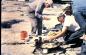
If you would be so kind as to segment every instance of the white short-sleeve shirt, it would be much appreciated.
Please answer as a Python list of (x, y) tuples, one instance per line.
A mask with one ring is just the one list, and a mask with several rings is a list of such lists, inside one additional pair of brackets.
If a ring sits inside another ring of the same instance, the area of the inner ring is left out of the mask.
[(74, 16), (72, 14), (71, 16), (67, 15), (65, 18), (63, 25), (63, 29), (65, 26), (68, 27), (68, 30), (72, 31), (76, 31), (81, 28), (80, 27), (79, 25), (75, 20)]

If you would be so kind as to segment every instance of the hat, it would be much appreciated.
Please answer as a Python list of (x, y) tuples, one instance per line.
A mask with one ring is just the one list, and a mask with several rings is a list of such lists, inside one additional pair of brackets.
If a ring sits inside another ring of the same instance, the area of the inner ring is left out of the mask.
[(61, 17), (65, 17), (65, 15), (61, 13), (57, 18)]

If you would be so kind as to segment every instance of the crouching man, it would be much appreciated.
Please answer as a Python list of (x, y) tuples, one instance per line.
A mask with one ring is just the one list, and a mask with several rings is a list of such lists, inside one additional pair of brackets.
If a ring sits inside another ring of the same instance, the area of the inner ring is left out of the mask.
[[(75, 20), (75, 19), (70, 10), (67, 10), (65, 13), (65, 15), (61, 15), (57, 18), (59, 22), (63, 25), (63, 27), (61, 31), (58, 31), (57, 35), (53, 36), (47, 36), (47, 40), (51, 41), (51, 40), (62, 37), (63, 36), (66, 44), (73, 43), (75, 43), (75, 45), (80, 46), (82, 42), (79, 37), (83, 35), (81, 33), (84, 31), (80, 30), (80, 26), (79, 25)], [(72, 46), (71, 45), (71, 47), (72, 47)]]

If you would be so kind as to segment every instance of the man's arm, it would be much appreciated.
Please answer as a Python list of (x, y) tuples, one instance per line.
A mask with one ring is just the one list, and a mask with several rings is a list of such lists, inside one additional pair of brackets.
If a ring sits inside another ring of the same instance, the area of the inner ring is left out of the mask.
[(37, 5), (35, 11), (35, 17), (40, 18), (42, 18), (42, 14), (44, 7), (44, 2), (40, 1)]
[(46, 37), (49, 39), (47, 40), (52, 40), (56, 38), (62, 37), (65, 33), (67, 31), (68, 27), (64, 27), (63, 26), (62, 31), (58, 31), (57, 33), (58, 34), (54, 36), (50, 36)]

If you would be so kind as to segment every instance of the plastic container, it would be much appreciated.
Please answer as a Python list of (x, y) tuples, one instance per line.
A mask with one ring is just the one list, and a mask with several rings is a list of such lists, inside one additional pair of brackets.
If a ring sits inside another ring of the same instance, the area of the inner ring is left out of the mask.
[(25, 40), (25, 39), (28, 35), (29, 34), (25, 31), (21, 31), (20, 36), (21, 36), (21, 40)]

